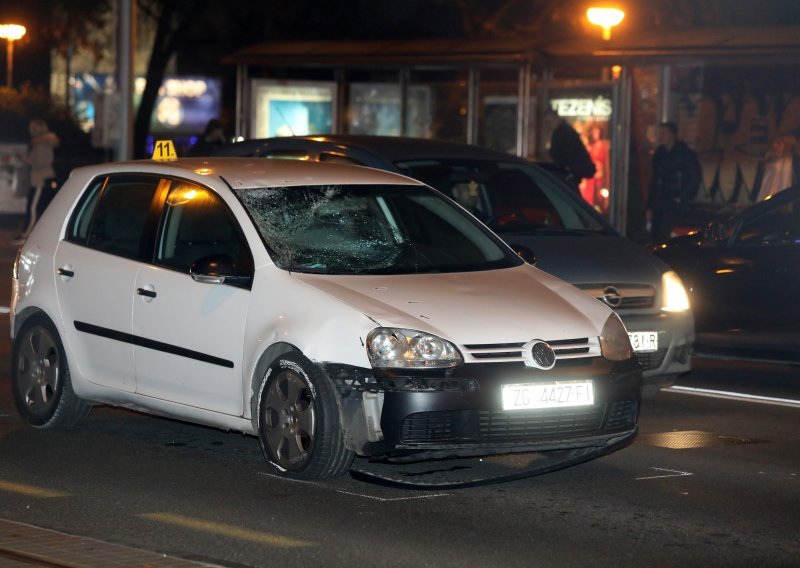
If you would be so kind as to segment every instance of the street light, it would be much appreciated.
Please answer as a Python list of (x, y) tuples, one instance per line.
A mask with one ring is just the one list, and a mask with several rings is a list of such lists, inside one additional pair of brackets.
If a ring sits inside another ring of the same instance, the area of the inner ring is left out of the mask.
[(23, 37), (26, 33), (26, 29), (24, 26), (15, 24), (0, 24), (0, 38), (4, 38), (8, 41), (7, 52), (7, 85), (10, 89), (12, 85), (13, 69), (13, 42)]
[(611, 36), (611, 28), (621, 23), (625, 14), (622, 10), (616, 8), (592, 7), (587, 10), (587, 17), (590, 23), (603, 27), (603, 40), (610, 40)]

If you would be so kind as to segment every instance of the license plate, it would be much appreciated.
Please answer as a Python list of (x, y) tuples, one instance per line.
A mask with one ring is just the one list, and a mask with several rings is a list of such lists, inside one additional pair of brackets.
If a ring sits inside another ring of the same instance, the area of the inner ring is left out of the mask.
[(657, 351), (658, 347), (658, 332), (652, 331), (648, 331), (644, 332), (629, 332), (629, 336), (632, 347), (635, 352), (650, 352)]
[(570, 381), (544, 384), (519, 384), (503, 385), (502, 390), (503, 410), (510, 410), (534, 409), (560, 407), (583, 406), (593, 405), (593, 385), (591, 381), (584, 382)]

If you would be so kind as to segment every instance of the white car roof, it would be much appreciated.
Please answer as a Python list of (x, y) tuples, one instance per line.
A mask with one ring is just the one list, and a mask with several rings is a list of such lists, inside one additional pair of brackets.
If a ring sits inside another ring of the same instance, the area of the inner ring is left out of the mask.
[(404, 176), (381, 170), (357, 166), (290, 160), (272, 160), (261, 158), (185, 158), (170, 162), (162, 162), (147, 160), (107, 163), (100, 165), (87, 166), (74, 170), (77, 175), (90, 177), (114, 173), (146, 173), (175, 176), (200, 182), (211, 177), (221, 177), (234, 188), (281, 187), (307, 185), (352, 184), (350, 185), (376, 184), (424, 185), (422, 183)]

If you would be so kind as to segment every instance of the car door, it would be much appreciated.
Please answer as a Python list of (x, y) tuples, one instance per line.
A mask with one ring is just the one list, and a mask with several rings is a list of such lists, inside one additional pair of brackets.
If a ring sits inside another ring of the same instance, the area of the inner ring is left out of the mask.
[(712, 281), (707, 295), (715, 297), (716, 315), (721, 329), (757, 333), (782, 333), (796, 331), (800, 302), (796, 293), (800, 287), (800, 198), (785, 202), (775, 202), (773, 206), (762, 207), (743, 218), (727, 245), (709, 266), (712, 270)]
[[(242, 367), (244, 332), (251, 295), (249, 287), (253, 273), (252, 255), (233, 215), (218, 195), (208, 188), (180, 180), (170, 180), (168, 193), (163, 204), (162, 221), (155, 244), (154, 263), (141, 267), (136, 282), (137, 297), (133, 307), (133, 333), (141, 339), (134, 349), (137, 388), (136, 392), (142, 395), (233, 415), (243, 415)], [(234, 267), (241, 278), (235, 283), (212, 284), (195, 281), (190, 273), (191, 267), (202, 258), (226, 263)]]
[(141, 264), (142, 241), (152, 223), (149, 213), (161, 179), (156, 176), (121, 174), (107, 176), (94, 180), (79, 203), (70, 221), (65, 238), (59, 244), (55, 255), (56, 289), (62, 319), (65, 323), (66, 340), (75, 356), (70, 362), (82, 376), (96, 384), (131, 392), (135, 390), (131, 320), (136, 276)]

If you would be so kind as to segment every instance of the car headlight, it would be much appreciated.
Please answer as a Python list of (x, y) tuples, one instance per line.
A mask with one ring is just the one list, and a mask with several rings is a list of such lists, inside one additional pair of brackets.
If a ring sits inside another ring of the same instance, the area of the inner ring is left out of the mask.
[(621, 361), (626, 360), (632, 357), (633, 351), (627, 331), (619, 318), (616, 314), (612, 314), (607, 320), (600, 334), (599, 339), (602, 355), (607, 359), (613, 361)]
[(668, 312), (679, 312), (689, 310), (690, 307), (688, 295), (679, 276), (673, 271), (667, 271), (662, 276), (662, 291), (663, 297), (661, 310)]
[(370, 361), (374, 368), (445, 368), (458, 366), (464, 361), (457, 348), (451, 343), (434, 335), (410, 329), (388, 328), (376, 328), (370, 332), (367, 338), (367, 348)]

